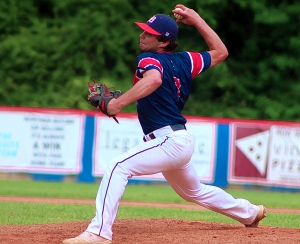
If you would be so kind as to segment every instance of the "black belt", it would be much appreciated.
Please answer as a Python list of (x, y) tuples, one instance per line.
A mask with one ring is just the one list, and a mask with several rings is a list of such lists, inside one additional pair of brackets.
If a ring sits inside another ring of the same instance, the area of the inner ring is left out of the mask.
[[(174, 125), (170, 125), (171, 129), (174, 131), (182, 130), (186, 130), (186, 126), (183, 124), (178, 124)], [(152, 140), (156, 138), (154, 134), (153, 133), (153, 132), (149, 133), (148, 135), (150, 138)], [(145, 143), (146, 141), (146, 139), (144, 135), (143, 140)]]

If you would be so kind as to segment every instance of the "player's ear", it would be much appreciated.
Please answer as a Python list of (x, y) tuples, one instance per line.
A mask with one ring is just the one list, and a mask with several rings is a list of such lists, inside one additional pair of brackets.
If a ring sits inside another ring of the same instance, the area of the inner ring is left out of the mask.
[(159, 40), (161, 43), (159, 47), (164, 48), (169, 45), (170, 41), (171, 40), (165, 39), (167, 40)]

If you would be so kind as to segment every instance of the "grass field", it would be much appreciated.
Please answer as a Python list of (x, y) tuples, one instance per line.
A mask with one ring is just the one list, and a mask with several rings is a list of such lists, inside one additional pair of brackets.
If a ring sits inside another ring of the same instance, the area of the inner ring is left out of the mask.
[[(0, 216), (0, 225), (11, 224), (35, 224), (65, 222), (86, 220), (90, 220), (94, 215), (95, 209), (94, 205), (72, 204), (74, 205), (64, 204), (32, 203), (15, 202), (0, 202), (1, 215)], [(56, 182), (45, 182), (22, 180), (0, 180), (0, 196), (24, 196), (56, 198), (95, 199), (99, 184), (97, 183), (90, 184), (67, 182), (60, 183)], [(179, 209), (144, 207), (138, 207), (120, 206), (117, 218), (122, 219), (161, 218), (170, 218), (190, 220), (197, 220), (214, 222), (233, 223), (237, 222), (221, 215), (210, 211), (200, 211)], [(245, 198), (256, 204), (263, 204), (268, 208), (287, 208), (300, 209), (300, 193), (285, 193), (266, 191), (238, 190), (228, 189), (227, 191), (237, 198)], [(188, 203), (183, 200), (167, 185), (128, 185), (123, 196), (122, 200), (128, 201), (145, 202), (180, 203)], [(262, 225), (292, 228), (300, 228), (300, 215), (294, 214), (283, 214), (269, 213), (267, 218), (262, 223)]]

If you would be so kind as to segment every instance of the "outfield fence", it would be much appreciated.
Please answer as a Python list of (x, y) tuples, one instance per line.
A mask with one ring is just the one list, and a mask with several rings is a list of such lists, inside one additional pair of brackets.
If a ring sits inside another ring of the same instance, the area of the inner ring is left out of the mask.
[[(92, 111), (64, 109), (53, 109), (0, 106), (0, 178), (14, 178), (21, 177), (34, 180), (49, 181), (62, 181), (71, 180), (81, 182), (93, 182), (100, 181), (107, 164), (113, 156), (120, 154), (139, 143), (143, 143), (143, 134), (135, 113), (122, 113), (118, 116), (119, 124), (100, 113)], [(298, 191), (300, 187), (300, 123), (283, 121), (270, 121), (187, 116), (187, 129), (194, 135), (195, 145), (194, 151), (191, 161), (194, 166), (201, 181), (210, 184), (224, 188), (232, 186), (255, 187), (260, 187), (278, 190), (285, 190)], [(164, 183), (165, 181), (161, 173), (149, 176), (135, 177), (129, 180), (130, 184), (145, 184)]]

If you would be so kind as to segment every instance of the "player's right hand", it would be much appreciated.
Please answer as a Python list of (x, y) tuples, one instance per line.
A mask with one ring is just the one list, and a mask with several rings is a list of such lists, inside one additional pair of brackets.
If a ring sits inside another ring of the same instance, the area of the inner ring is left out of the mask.
[[(201, 20), (201, 19), (200, 15), (192, 9), (189, 8), (181, 4), (177, 4), (172, 11), (174, 13), (176, 13), (182, 16), (182, 18), (178, 18), (177, 17), (176, 22), (181, 22), (187, 25), (197, 25), (195, 24)], [(176, 10), (176, 8), (180, 8), (182, 10)]]

